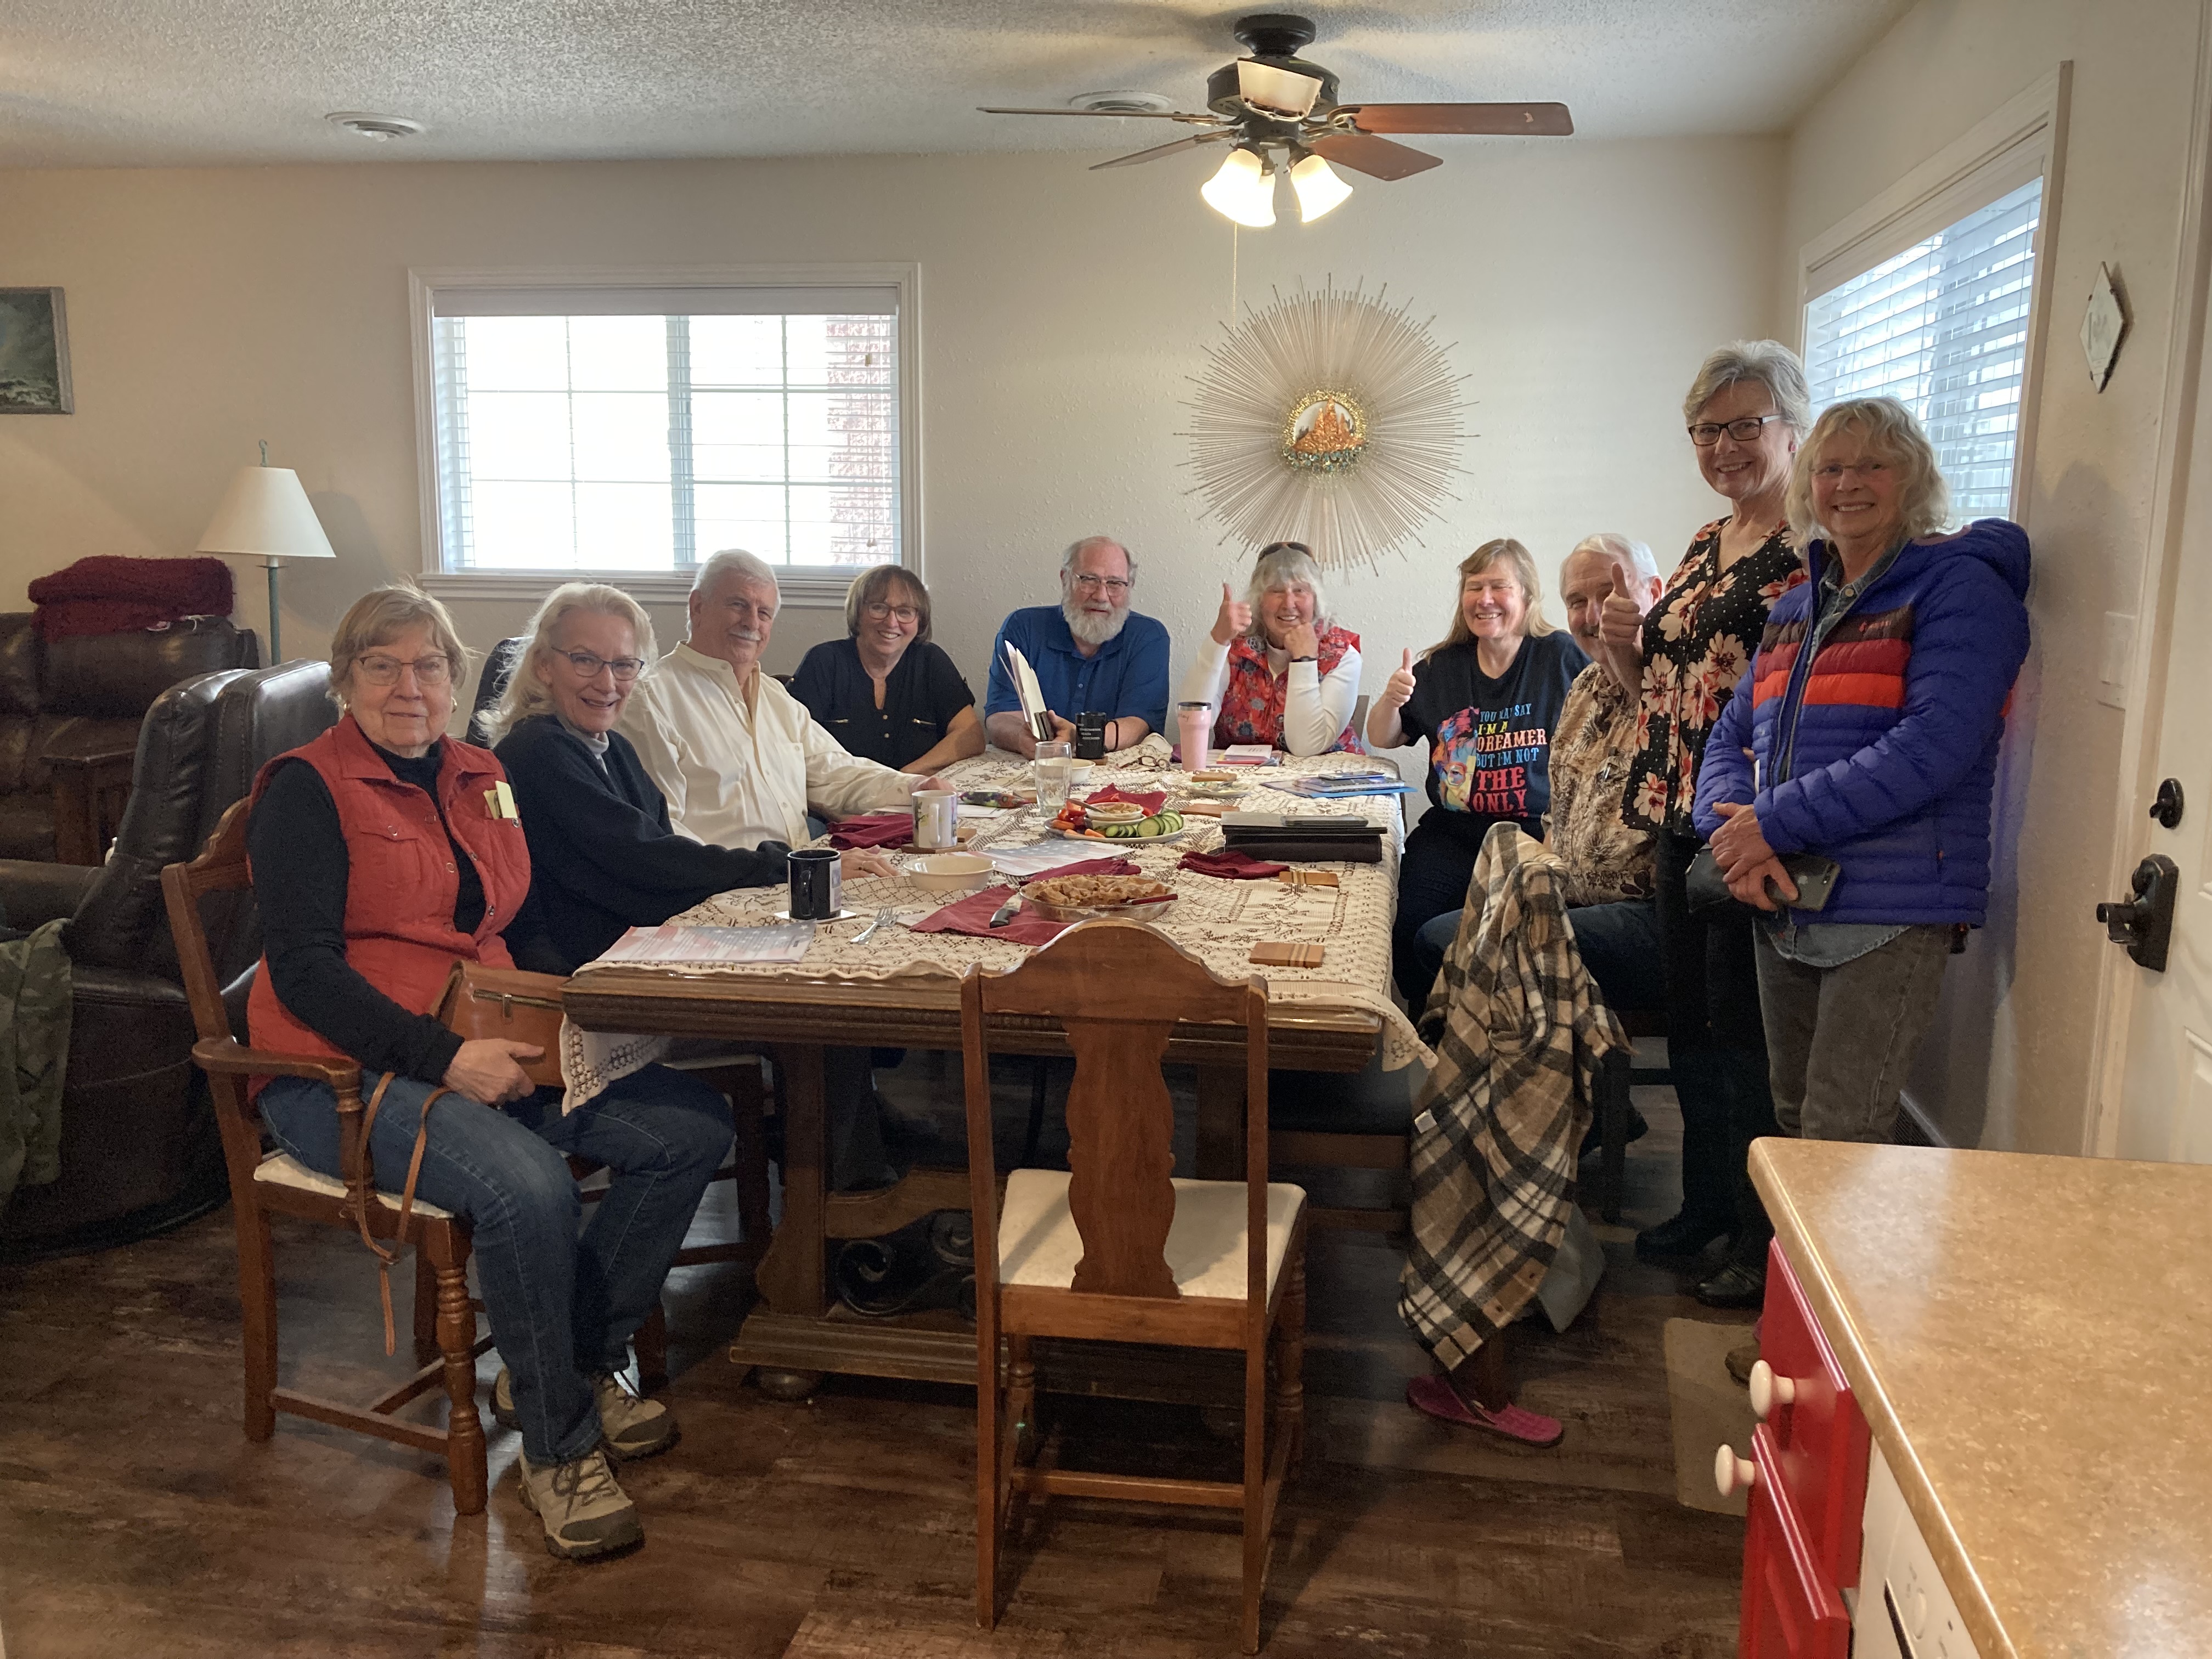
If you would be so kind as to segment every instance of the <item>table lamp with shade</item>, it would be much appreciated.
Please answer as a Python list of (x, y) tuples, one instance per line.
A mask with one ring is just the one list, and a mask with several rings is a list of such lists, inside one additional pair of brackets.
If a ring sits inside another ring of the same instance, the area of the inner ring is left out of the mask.
[(242, 467), (232, 479), (196, 550), (203, 553), (259, 556), (268, 568), (270, 663), (282, 662), (278, 570), (283, 558), (335, 558), (335, 552), (295, 471), (268, 466), (266, 441), (261, 443), (261, 465)]

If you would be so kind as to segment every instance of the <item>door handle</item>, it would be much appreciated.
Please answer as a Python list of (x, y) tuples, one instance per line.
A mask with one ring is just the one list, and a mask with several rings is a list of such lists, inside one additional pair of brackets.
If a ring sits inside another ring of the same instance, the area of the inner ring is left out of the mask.
[(2110, 941), (2124, 945), (2132, 960), (2152, 971), (2162, 972), (2166, 969), (2179, 883), (2179, 869), (2173, 860), (2160, 854), (2144, 857), (2131, 876), (2132, 899), (2098, 904), (2096, 919), (2106, 926)]

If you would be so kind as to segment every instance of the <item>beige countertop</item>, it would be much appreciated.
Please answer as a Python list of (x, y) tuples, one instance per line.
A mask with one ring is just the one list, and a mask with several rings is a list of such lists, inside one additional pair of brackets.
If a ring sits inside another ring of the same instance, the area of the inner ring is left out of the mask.
[(2199, 1659), (2212, 1653), (2212, 1167), (1765, 1139), (1754, 1144), (1750, 1165), (1782, 1244), (1984, 1659)]

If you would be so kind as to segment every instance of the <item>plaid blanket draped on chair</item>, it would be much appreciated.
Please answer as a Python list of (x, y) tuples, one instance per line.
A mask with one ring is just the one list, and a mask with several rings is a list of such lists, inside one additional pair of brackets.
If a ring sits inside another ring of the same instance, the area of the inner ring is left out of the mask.
[(1628, 1038), (1596, 995), (1566, 924), (1565, 864), (1511, 823), (1493, 826), (1479, 856), (1458, 932), (1419, 1025), (1439, 1057), (1419, 1097), (1412, 1146), (1413, 1237), (1401, 1284), (1400, 1314), (1446, 1368), (1456, 1365), (1516, 1318), (1534, 1296), (1557, 1253), (1570, 1206), (1597, 1063)]

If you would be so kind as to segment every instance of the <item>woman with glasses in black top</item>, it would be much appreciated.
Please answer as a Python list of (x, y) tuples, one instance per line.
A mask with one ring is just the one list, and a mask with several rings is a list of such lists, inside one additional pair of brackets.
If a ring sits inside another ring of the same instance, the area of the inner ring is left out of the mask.
[[(569, 583), (556, 588), (540, 606), (491, 723), (529, 846), (537, 898), (554, 945), (569, 970), (599, 956), (633, 926), (656, 926), (720, 891), (780, 884), (785, 879), (787, 848), (775, 842), (745, 849), (703, 843), (673, 831), (665, 800), (616, 723), (639, 678), (657, 657), (653, 630), (643, 607), (622, 590), (600, 584)], [(890, 873), (881, 853), (845, 853), (845, 873)]]
[(927, 776), (956, 761), (981, 753), (986, 736), (971, 692), (948, 653), (932, 641), (930, 596), (919, 578), (896, 566), (876, 566), (854, 579), (845, 601), (848, 637), (814, 646), (805, 656), (790, 687), (793, 694), (848, 752), (901, 771)]

